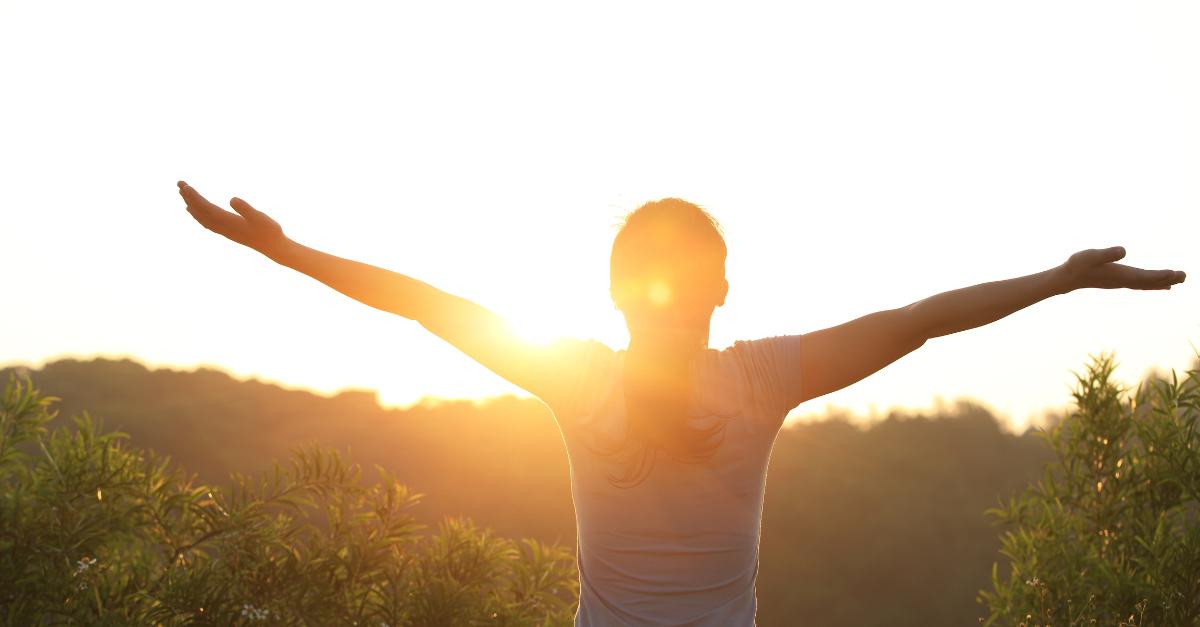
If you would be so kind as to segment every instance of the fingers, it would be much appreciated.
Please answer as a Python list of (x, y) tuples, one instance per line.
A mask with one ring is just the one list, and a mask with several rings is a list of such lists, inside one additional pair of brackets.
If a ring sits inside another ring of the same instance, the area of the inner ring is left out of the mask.
[[(199, 219), (200, 215), (206, 214), (210, 217), (223, 214), (228, 215), (225, 211), (205, 198), (196, 190), (181, 179), (177, 184), (180, 194), (188, 205), (188, 210)], [(233, 197), (230, 202), (231, 207), (244, 218), (250, 221), (261, 222), (267, 216), (255, 209), (247, 202), (237, 197)]]
[(199, 221), (207, 226), (207, 222), (211, 221), (221, 214), (227, 213), (209, 201), (204, 197), (194, 188), (183, 181), (178, 182), (179, 192), (187, 205), (187, 210)]
[(1117, 263), (1105, 263), (1093, 267), (1086, 275), (1090, 278), (1083, 279), (1088, 286), (1110, 289), (1117, 288), (1124, 288), (1140, 290), (1169, 290), (1173, 285), (1183, 282), (1187, 275), (1180, 271), (1166, 269), (1154, 270), (1145, 269)]
[(1143, 287), (1146, 289), (1169, 289), (1169, 286), (1173, 284), (1173, 272), (1169, 271), (1153, 271), (1147, 270), (1143, 272)]
[(187, 211), (204, 227), (212, 231), (227, 237), (232, 237), (239, 228), (238, 223), (243, 219), (215, 205), (202, 196), (197, 190), (181, 180), (177, 184), (181, 196), (185, 200)]
[(1172, 286), (1184, 281), (1186, 277), (1185, 273), (1168, 269), (1158, 270), (1144, 270), (1136, 269), (1137, 275), (1130, 286), (1135, 289), (1152, 290), (1169, 290)]
[(177, 183), (180, 195), (185, 201), (187, 210), (198, 222), (207, 227), (211, 228), (214, 217), (211, 203), (206, 200), (199, 192), (182, 180)]
[(180, 194), (189, 205), (203, 203), (209, 203), (197, 190), (181, 180), (177, 183)]
[(1152, 285), (1154, 289), (1162, 289), (1181, 282), (1187, 277), (1183, 272), (1165, 269), (1163, 270), (1142, 270), (1144, 280), (1147, 284)]

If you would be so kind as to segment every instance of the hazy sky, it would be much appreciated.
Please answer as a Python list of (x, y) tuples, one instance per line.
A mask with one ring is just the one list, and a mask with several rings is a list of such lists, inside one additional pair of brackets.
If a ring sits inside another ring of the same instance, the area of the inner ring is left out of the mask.
[(773, 4), (543, 3), (0, 2), (0, 261), (4, 268), (0, 362), (36, 365), (61, 356), (130, 356), (154, 366), (217, 366), (235, 374), (331, 392), (343, 387), (377, 387), (386, 403), (410, 403), (424, 396), (476, 397), (516, 390), (408, 320), (375, 311), (202, 229), (185, 211), (173, 184), (182, 177), (217, 202), (238, 194), (278, 220), (291, 237), (308, 245), (397, 270), (490, 306), (534, 332), (596, 337), (619, 349), (628, 340), (607, 293), (607, 259), (618, 219), (646, 200), (675, 195), (704, 205), (723, 223), (729, 246), (729, 299), (713, 318), (712, 348), (740, 339), (812, 331), (954, 288), (1036, 272), (1057, 265), (1078, 249), (1125, 245), (1130, 265), (1186, 270), (1193, 278), (1168, 292), (1090, 291), (1055, 298), (980, 329), (934, 340), (870, 379), (801, 406), (794, 416), (821, 413), (828, 404), (861, 412), (974, 396), (1021, 425), (1046, 407), (1063, 405), (1089, 354), (1115, 350), (1119, 375), (1132, 384), (1151, 367), (1184, 369), (1200, 341), (1200, 5), (1192, 2), (836, 2)]

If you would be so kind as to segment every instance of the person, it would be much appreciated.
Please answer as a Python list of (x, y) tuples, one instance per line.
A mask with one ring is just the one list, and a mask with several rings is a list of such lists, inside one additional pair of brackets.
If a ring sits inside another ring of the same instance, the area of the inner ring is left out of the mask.
[(643, 625), (741, 626), (754, 624), (762, 506), (769, 457), (777, 433), (790, 409), (867, 377), (935, 338), (985, 325), (1045, 299), (1083, 288), (1166, 290), (1186, 279), (1183, 271), (1142, 269), (1116, 263), (1126, 255), (1122, 246), (1078, 251), (1058, 266), (1034, 274), (957, 289), (812, 332), (738, 341), (721, 351), (708, 348), (711, 315), (727, 298), (726, 245), (717, 222), (699, 206), (674, 197), (647, 203), (628, 215), (613, 244), (610, 262), (610, 294), (629, 328), (629, 347), (616, 351), (595, 340), (564, 339), (547, 343), (526, 343), (501, 317), (478, 304), (404, 275), (318, 251), (289, 239), (276, 221), (235, 196), (230, 202), (232, 213), (212, 204), (182, 180), (177, 184), (189, 213), (204, 227), (307, 275), (364, 304), (411, 319), (504, 378), (541, 399), (551, 409), (567, 447), (577, 525), (577, 561), (580, 589), (576, 626)]

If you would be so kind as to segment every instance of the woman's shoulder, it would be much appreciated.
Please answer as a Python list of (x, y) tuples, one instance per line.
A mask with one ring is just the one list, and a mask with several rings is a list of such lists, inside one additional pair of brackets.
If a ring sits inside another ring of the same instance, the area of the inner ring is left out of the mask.
[(801, 335), (778, 335), (747, 340), (739, 340), (717, 353), (713, 360), (710, 390), (744, 407), (753, 408), (755, 414), (761, 414), (761, 419), (775, 429), (790, 410), (799, 404)]
[(550, 357), (546, 362), (546, 378), (555, 382), (553, 388), (541, 398), (558, 417), (577, 413), (592, 404), (611, 379), (615, 363), (619, 361), (621, 354), (599, 340), (588, 338), (560, 338), (549, 343), (546, 347)]

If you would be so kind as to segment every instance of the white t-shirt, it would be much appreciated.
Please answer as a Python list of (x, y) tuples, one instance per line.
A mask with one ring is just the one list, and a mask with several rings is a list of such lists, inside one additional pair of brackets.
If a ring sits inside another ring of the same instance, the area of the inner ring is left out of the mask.
[(739, 342), (721, 351), (706, 349), (694, 364), (690, 395), (692, 426), (703, 427), (725, 420), (723, 439), (712, 458), (700, 463), (679, 462), (660, 452), (645, 480), (633, 487), (615, 487), (609, 478), (627, 472), (629, 460), (595, 452), (597, 438), (621, 438), (626, 427), (622, 375), (625, 353), (591, 340), (566, 340), (540, 397), (553, 410), (569, 454), (572, 496), (576, 513), (580, 601), (575, 626), (670, 625), (738, 627), (754, 625), (761, 517), (768, 460), (776, 435), (787, 412), (800, 403), (799, 334)]

